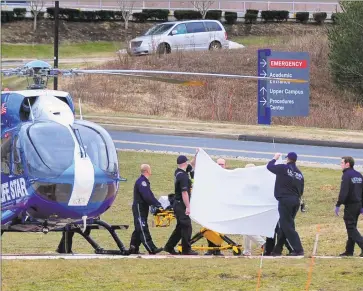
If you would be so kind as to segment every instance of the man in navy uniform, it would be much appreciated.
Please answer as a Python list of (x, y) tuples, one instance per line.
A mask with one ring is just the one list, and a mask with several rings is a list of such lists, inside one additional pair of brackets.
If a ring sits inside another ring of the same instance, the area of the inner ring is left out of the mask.
[[(176, 227), (169, 239), (164, 248), (165, 251), (171, 254), (178, 254), (174, 248), (181, 239), (182, 241), (182, 255), (198, 255), (198, 252), (192, 251), (190, 242), (192, 233), (192, 227), (191, 220), (189, 216), (190, 212), (190, 206), (191, 188), (192, 184), (188, 174), (186, 170), (188, 166), (188, 160), (186, 156), (180, 155), (177, 159), (177, 164), (178, 166), (174, 174), (175, 196), (173, 207), (177, 223)], [(194, 159), (191, 163), (193, 167)]]
[(344, 253), (340, 254), (340, 256), (353, 256), (355, 242), (360, 247), (362, 251), (359, 257), (363, 257), (363, 238), (357, 229), (357, 225), (359, 214), (363, 212), (362, 204), (363, 198), (363, 175), (354, 169), (354, 159), (348, 156), (346, 157), (342, 157), (341, 163), (341, 167), (343, 171), (339, 196), (336, 205), (335, 213), (338, 217), (341, 204), (345, 206), (343, 219), (345, 223), (348, 237), (346, 244), (346, 249)]
[(159, 209), (163, 207), (161, 204), (155, 197), (150, 187), (149, 177), (151, 176), (151, 167), (146, 164), (141, 164), (141, 173), (140, 177), (136, 181), (134, 187), (134, 195), (132, 209), (134, 219), (134, 223), (135, 229), (132, 235), (130, 243), (130, 247), (129, 254), (138, 254), (140, 244), (142, 243), (147, 251), (151, 254), (156, 254), (162, 251), (164, 248), (157, 248), (153, 242), (149, 231), (147, 219), (148, 220), (149, 206), (153, 206)]
[(287, 255), (296, 256), (304, 255), (304, 251), (298, 234), (295, 229), (295, 223), (294, 221), (297, 213), (300, 207), (300, 200), (304, 190), (304, 178), (301, 172), (296, 166), (297, 154), (291, 151), (286, 157), (288, 163), (275, 165), (276, 161), (280, 158), (281, 154), (275, 154), (274, 158), (268, 163), (267, 168), (268, 170), (276, 175), (276, 179), (274, 193), (275, 198), (278, 200), (278, 209), (280, 217), (279, 222), (279, 228), (277, 238), (277, 243), (273, 250), (272, 255), (278, 256), (281, 255), (283, 243), (282, 243), (285, 239), (291, 248), (291, 252)]

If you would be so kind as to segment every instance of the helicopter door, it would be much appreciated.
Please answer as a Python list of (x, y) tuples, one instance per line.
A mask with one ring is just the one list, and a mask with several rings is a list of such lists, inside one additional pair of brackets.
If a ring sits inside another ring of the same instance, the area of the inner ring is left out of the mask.
[(12, 145), (11, 140), (12, 140), (10, 135), (5, 136), (7, 137), (2, 138), (1, 145), (1, 168), (2, 182), (3, 180), (3, 175), (8, 176), (9, 176), (10, 172), (11, 158), (11, 151)]
[(21, 158), (18, 137), (16, 136), (12, 144), (12, 138), (9, 136), (6, 141), (2, 142), (1, 152), (2, 160), (2, 170), (1, 199), (1, 203), (16, 203), (16, 199), (27, 196), (28, 194), (26, 187), (26, 182), (23, 176), (24, 174), (24, 169)]
[(15, 136), (13, 144), (13, 168), (12, 166), (13, 171), (13, 175), (18, 176), (23, 176), (24, 174), (24, 168), (21, 156), (20, 149), (20, 144), (18, 136), (19, 135)]

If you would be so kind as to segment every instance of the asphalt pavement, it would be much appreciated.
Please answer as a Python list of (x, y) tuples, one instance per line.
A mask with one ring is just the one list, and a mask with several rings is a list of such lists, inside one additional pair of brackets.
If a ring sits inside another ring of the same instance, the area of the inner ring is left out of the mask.
[(338, 169), (342, 155), (343, 156), (349, 155), (355, 157), (357, 167), (363, 167), (363, 151), (359, 149), (354, 149), (334, 147), (315, 146), (275, 143), (257, 142), (233, 140), (201, 137), (192, 137), (154, 134), (126, 132), (120, 131), (108, 130), (112, 137), (117, 148), (123, 150), (127, 149), (140, 151), (144, 150), (160, 152), (165, 152), (194, 154), (197, 148), (203, 148), (210, 156), (220, 156), (238, 158), (244, 158), (260, 160), (270, 160), (277, 151), (285, 154), (291, 151), (295, 151), (298, 155), (299, 162), (313, 163), (335, 165)]

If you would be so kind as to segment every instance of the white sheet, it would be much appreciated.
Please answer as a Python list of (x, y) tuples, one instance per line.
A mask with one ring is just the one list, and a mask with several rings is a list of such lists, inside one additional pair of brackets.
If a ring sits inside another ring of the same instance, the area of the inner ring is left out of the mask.
[(267, 170), (266, 165), (247, 168), (240, 168), (232, 170), (224, 169), (214, 162), (204, 150), (200, 149), (197, 156), (193, 188), (190, 205), (191, 213), (190, 215), (191, 219), (205, 227), (217, 232), (225, 234), (235, 234), (258, 235), (273, 237), (275, 228), (279, 218), (277, 201), (274, 197), (274, 187), (276, 176)]

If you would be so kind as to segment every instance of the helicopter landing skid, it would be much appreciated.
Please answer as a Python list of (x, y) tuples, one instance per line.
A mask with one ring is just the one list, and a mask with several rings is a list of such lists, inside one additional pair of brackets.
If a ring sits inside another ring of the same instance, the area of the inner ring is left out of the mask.
[[(66, 241), (68, 240), (69, 233), (78, 233), (93, 247), (96, 254), (119, 255), (129, 255), (129, 250), (127, 250), (122, 242), (118, 236), (115, 230), (119, 229), (128, 229), (129, 225), (110, 225), (102, 220), (96, 219), (92, 219), (86, 228), (85, 233), (81, 229), (81, 225), (75, 224), (68, 224), (61, 228), (52, 228), (45, 232), (44, 230), (44, 226), (37, 224), (33, 223), (29, 223), (16, 225), (11, 226), (1, 230), (1, 236), (5, 232), (41, 232), (45, 233), (52, 232), (63, 232), (65, 239), (65, 252), (68, 253)], [(111, 235), (117, 245), (119, 249), (117, 250), (106, 250), (100, 247), (100, 246), (90, 235), (90, 231), (93, 229), (106, 229)]]
[(78, 233), (83, 237), (91, 244), (94, 249), (96, 254), (121, 255), (129, 255), (129, 251), (127, 250), (115, 231), (115, 229), (127, 229), (129, 225), (110, 225), (103, 221), (98, 219), (94, 219), (92, 223), (96, 225), (87, 226), (91, 229), (102, 229), (99, 227), (101, 227), (107, 230), (111, 235), (117, 245), (119, 249), (120, 250), (106, 250), (102, 248), (90, 237), (89, 232), (83, 233), (80, 228), (77, 228), (76, 231)]
[[(128, 229), (128, 225), (110, 225), (103, 221), (98, 219), (93, 219), (92, 224), (87, 226), (86, 230), (84, 233), (79, 226), (74, 228), (69, 229), (69, 225), (63, 229), (63, 233), (74, 232), (79, 234), (93, 247), (96, 254), (119, 255), (129, 255), (129, 251), (127, 250), (115, 231), (117, 229)], [(90, 235), (90, 229), (106, 229), (111, 235), (120, 250), (106, 250), (100, 247)]]

